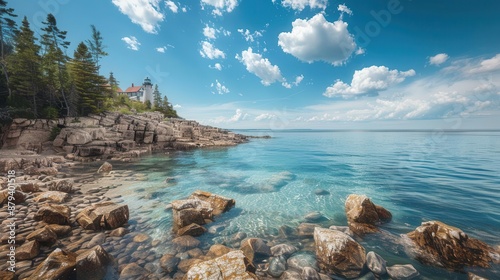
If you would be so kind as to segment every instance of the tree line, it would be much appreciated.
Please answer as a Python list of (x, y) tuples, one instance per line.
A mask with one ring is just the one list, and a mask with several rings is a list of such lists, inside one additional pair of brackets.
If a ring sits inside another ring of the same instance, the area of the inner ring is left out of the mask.
[[(100, 60), (107, 55), (101, 34), (94, 25), (91, 25), (91, 38), (78, 44), (71, 57), (66, 54), (70, 43), (66, 38), (67, 32), (60, 29), (54, 14), (48, 14), (40, 31), (41, 35), (37, 38), (26, 17), (22, 20), (21, 27), (17, 26), (15, 19), (17, 16), (12, 8), (8, 8), (6, 0), (0, 0), (0, 65), (2, 73), (0, 77), (0, 120), (8, 120), (15, 117), (36, 118), (76, 117), (115, 109), (121, 105), (126, 106), (130, 109), (139, 106), (131, 101), (125, 96), (117, 96), (118, 83), (111, 73), (108, 79), (100, 74)], [(162, 98), (156, 86), (154, 104), (145, 104), (144, 110), (155, 110), (163, 112), (167, 117), (177, 117), (177, 114), (166, 97)]]

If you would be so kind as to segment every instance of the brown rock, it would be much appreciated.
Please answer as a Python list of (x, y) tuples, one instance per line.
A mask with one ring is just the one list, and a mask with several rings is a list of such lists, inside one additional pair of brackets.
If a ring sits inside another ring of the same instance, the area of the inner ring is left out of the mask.
[(177, 247), (184, 250), (189, 249), (195, 248), (199, 246), (200, 245), (200, 241), (195, 238), (191, 236), (179, 236), (181, 237), (174, 238), (172, 241), (173, 244)]
[(218, 195), (203, 191), (199, 190), (197, 190), (191, 194), (190, 198), (197, 198), (204, 201), (209, 202), (214, 211), (213, 210), (214, 215), (218, 215), (224, 212), (228, 212), (231, 208), (235, 206), (235, 200)]
[[(243, 279), (247, 280), (258, 279), (253, 273), (247, 271), (246, 263), (249, 261), (245, 260), (245, 256), (242, 251), (236, 250), (238, 251), (232, 251), (222, 256), (215, 259), (195, 264), (191, 266), (191, 267), (182, 280), (209, 279)], [(218, 278), (213, 278), (216, 274)]]
[(214, 258), (219, 257), (228, 253), (231, 251), (232, 251), (232, 249), (226, 246), (219, 244), (215, 244), (213, 245), (212, 245), (207, 253), (207, 256), (211, 258)]
[(140, 233), (135, 236), (134, 235), (133, 241), (137, 243), (143, 243), (151, 240), (151, 237), (149, 235), (141, 233)]
[(78, 280), (98, 280), (103, 279), (106, 274), (107, 266), (113, 263), (113, 259), (111, 255), (109, 255), (103, 247), (98, 245), (77, 256), (76, 261), (76, 271)]
[(169, 274), (174, 272), (178, 269), (177, 268), (178, 263), (179, 265), (180, 259), (171, 254), (166, 254), (162, 256), (160, 260), (160, 265), (164, 271), (168, 273)]
[(41, 202), (58, 203), (62, 203), (68, 201), (70, 198), (69, 194), (64, 192), (56, 191), (47, 191), (40, 194), (32, 200), (36, 202)]
[(350, 230), (356, 234), (361, 235), (368, 233), (378, 232), (378, 228), (374, 227), (382, 222), (387, 222), (391, 220), (392, 216), (390, 212), (381, 206), (376, 205), (366, 196), (364, 195), (350, 194), (345, 203), (345, 210)]
[(16, 278), (15, 274), (14, 272), (6, 271), (1, 270), (0, 273), (0, 280), (15, 280)]
[(68, 206), (64, 205), (50, 204), (46, 204), (39, 209), (33, 218), (37, 221), (43, 221), (49, 224), (54, 224), (65, 225), (69, 224), (71, 214), (71, 210)]
[(73, 181), (70, 179), (61, 179), (52, 181), (48, 184), (49, 188), (49, 191), (58, 191), (68, 193), (72, 193), (73, 191)]
[(140, 266), (135, 263), (130, 263), (124, 267), (120, 274), (120, 279), (132, 279), (136, 280), (148, 279), (149, 272)]
[(179, 229), (189, 225), (193, 223), (200, 225), (205, 224), (205, 219), (212, 219), (213, 217), (212, 212), (213, 210), (210, 203), (203, 201), (199, 199), (188, 199), (186, 200), (178, 200), (171, 202), (172, 206), (174, 225), (174, 229)]
[(48, 227), (46, 226), (44, 227), (34, 231), (27, 236), (26, 240), (32, 241), (30, 240), (35, 240), (43, 244), (51, 245), (55, 243), (57, 240), (57, 235)]
[(70, 234), (72, 230), (71, 226), (67, 225), (50, 224), (46, 226), (46, 227), (50, 228), (58, 237), (62, 237), (66, 236)]
[(203, 227), (197, 224), (193, 223), (189, 225), (182, 228), (178, 230), (177, 234), (180, 236), (186, 235), (195, 236), (199, 236), (205, 233), (207, 230)]
[(23, 244), (23, 245), (17, 248), (16, 249), (16, 259), (17, 261), (30, 260), (36, 257), (39, 253), (40, 249), (40, 245), (38, 241), (34, 240), (33, 240)]
[(317, 227), (314, 232), (315, 248), (317, 258), (319, 267), (324, 270), (347, 278), (352, 278), (359, 277), (364, 265), (366, 261), (366, 256), (365, 249), (358, 243), (346, 234), (339, 231), (326, 229)]
[(76, 217), (77, 222), (85, 229), (95, 230), (106, 229), (113, 229), (117, 228), (121, 226), (127, 222), (129, 218), (129, 211), (127, 205), (119, 205), (112, 202), (103, 202), (84, 208)]
[(31, 181), (27, 182), (18, 183), (20, 184), (16, 187), (20, 190), (25, 193), (29, 193), (38, 192), (40, 191), (39, 187), (35, 182)]
[(255, 259), (266, 258), (270, 256), (271, 255), (271, 251), (269, 246), (262, 239), (258, 238), (250, 238), (243, 240), (241, 243), (240, 250), (243, 252), (246, 257), (250, 262), (254, 262)]
[(109, 235), (113, 237), (122, 237), (128, 233), (129, 233), (129, 230), (125, 228), (121, 227), (120, 227), (118, 228), (117, 228), (111, 231)]
[(301, 223), (297, 228), (297, 235), (305, 237), (312, 237), (314, 234), (314, 230), (316, 227), (320, 227), (320, 225), (311, 223)]
[(76, 254), (71, 252), (67, 252), (57, 248), (38, 266), (28, 280), (51, 279), (68, 279), (74, 276), (74, 269), (76, 265)]
[[(180, 261), (177, 266), (179, 270), (185, 273), (187, 273), (192, 266), (199, 263), (203, 262), (203, 261), (199, 259), (192, 258), (190, 259), (185, 259)], [(202, 279), (204, 278), (199, 278)]]
[[(26, 194), (18, 190), (15, 190), (13, 196), (15, 200), (10, 202), (14, 202), (17, 205), (21, 204), (21, 203), (25, 202), (26, 198)], [(5, 204), (8, 204), (8, 198), (10, 195), (8, 189), (6, 189), (0, 191), (0, 207)]]
[(474, 238), (470, 238), (461, 230), (438, 221), (423, 222), (415, 231), (408, 233), (408, 237), (415, 242), (417, 249), (417, 259), (424, 263), (427, 263), (452, 269), (460, 269), (466, 266), (470, 266), (489, 267), (492, 260), (490, 253), (494, 250), (483, 242)]
[(112, 167), (113, 168), (111, 164), (107, 162), (104, 162), (99, 168), (97, 171), (98, 174), (106, 174), (112, 171)]

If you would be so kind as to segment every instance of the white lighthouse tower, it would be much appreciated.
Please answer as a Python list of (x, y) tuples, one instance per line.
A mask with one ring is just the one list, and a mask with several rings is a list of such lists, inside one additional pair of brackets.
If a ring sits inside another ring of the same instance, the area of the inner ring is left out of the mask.
[(148, 100), (153, 104), (154, 100), (153, 95), (153, 90), (151, 81), (147, 76), (144, 80), (143, 87), (143, 95), (141, 99), (142, 102), (145, 103), (147, 99)]

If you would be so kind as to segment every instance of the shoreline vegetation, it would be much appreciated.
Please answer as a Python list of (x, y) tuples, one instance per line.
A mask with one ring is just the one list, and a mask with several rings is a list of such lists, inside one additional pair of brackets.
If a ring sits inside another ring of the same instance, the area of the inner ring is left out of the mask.
[[(223, 275), (219, 279), (317, 279), (390, 277), (394, 279), (418, 279), (420, 273), (410, 264), (389, 263), (374, 252), (367, 252), (361, 244), (365, 237), (389, 239), (408, 248), (410, 255), (423, 263), (456, 271), (467, 271), (467, 267), (486, 267), (499, 262), (499, 247), (495, 248), (469, 236), (461, 230), (437, 221), (426, 222), (403, 237), (392, 236), (378, 226), (384, 223), (390, 223), (392, 215), (387, 209), (375, 204), (367, 196), (354, 194), (346, 198), (345, 209), (348, 226), (322, 225), (322, 213), (309, 213), (297, 228), (282, 226), (279, 230), (279, 235), (271, 239), (249, 236), (242, 232), (235, 233), (230, 242), (205, 244), (196, 238), (205, 234), (217, 234), (222, 229), (209, 224), (237, 205), (237, 201), (200, 190), (183, 200), (156, 203), (172, 214), (173, 226), (170, 240), (155, 240), (147, 232), (147, 210), (130, 209), (124, 201), (120, 190), (128, 185), (147, 180), (146, 174), (139, 174), (126, 170), (113, 170), (113, 163), (139, 160), (142, 154), (206, 147), (229, 146), (247, 142), (250, 137), (180, 119), (164, 119), (161, 113), (148, 113), (129, 115), (109, 112), (78, 119), (40, 120), (15, 119), (4, 133), (0, 159), (2, 195), (0, 217), (9, 222), (9, 171), (15, 171), (15, 191), (11, 193), (14, 198), (15, 232), (4, 226), (1, 230), (2, 235), (0, 275), (3, 279), (118, 279), (210, 279), (211, 275)], [(9, 240), (15, 240), (14, 273), (6, 257), (10, 252)], [(104, 163), (98, 168), (76, 171), (75, 167), (84, 167), (97, 160)], [(57, 135), (51, 135), (49, 127), (60, 127)], [(316, 195), (325, 194), (319, 190)]]

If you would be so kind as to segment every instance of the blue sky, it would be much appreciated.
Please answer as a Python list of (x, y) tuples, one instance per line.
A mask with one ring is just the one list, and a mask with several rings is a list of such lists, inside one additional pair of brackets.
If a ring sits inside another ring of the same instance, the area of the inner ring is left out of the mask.
[(289, 0), (201, 0), (179, 1), (151, 0), (12, 0), (8, 3), (20, 17), (27, 16), (33, 28), (38, 31), (48, 12), (55, 14), (60, 29), (68, 31), (68, 38), (72, 43), (67, 53), (71, 56), (77, 44), (90, 38), (90, 25), (94, 24), (101, 32), (109, 55), (102, 60), (101, 73), (107, 76), (112, 71), (124, 89), (134, 83), (139, 84), (147, 75), (176, 107), (181, 116), (206, 124), (228, 128), (288, 129), (292, 128), (369, 129), (500, 129), (500, 2), (495, 0), (472, 1), (458, 0), (426, 1), (397, 0), (363, 1)]

